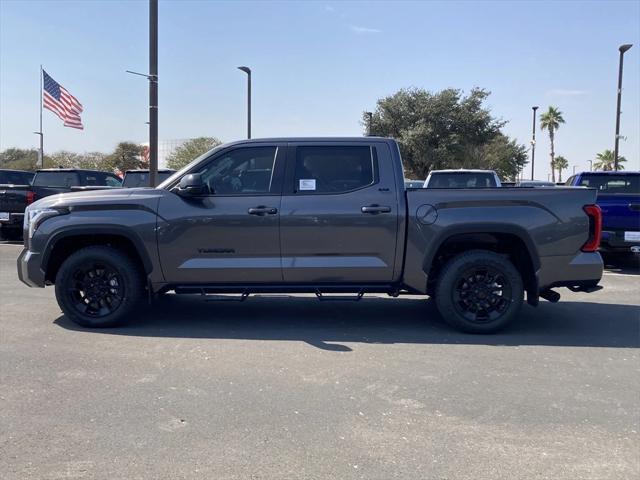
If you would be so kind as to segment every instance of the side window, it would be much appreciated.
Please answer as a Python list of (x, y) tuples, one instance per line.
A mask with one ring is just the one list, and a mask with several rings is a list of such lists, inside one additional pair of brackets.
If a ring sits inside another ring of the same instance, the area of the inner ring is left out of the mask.
[(247, 147), (235, 149), (216, 158), (200, 170), (204, 182), (209, 188), (209, 192), (213, 194), (264, 194), (270, 192), (277, 149), (274, 145), (264, 147)]
[(302, 194), (327, 193), (344, 193), (374, 184), (376, 180), (376, 171), (375, 150), (368, 146), (299, 146), (296, 150), (296, 158), (294, 183), (294, 192)]
[(98, 175), (94, 174), (90, 174), (86, 173), (88, 174), (82, 174), (82, 185), (91, 186), (97, 186), (101, 185), (98, 178)]

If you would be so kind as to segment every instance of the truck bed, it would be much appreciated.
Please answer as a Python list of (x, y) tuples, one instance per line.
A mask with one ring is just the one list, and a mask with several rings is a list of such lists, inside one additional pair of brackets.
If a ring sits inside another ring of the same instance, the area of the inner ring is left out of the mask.
[[(406, 191), (408, 216), (404, 279), (408, 286), (420, 290), (429, 280), (427, 265), (437, 264), (438, 249), (461, 233), (474, 233), (481, 239), (484, 232), (499, 232), (507, 239), (518, 241), (527, 250), (531, 258), (537, 259), (532, 266), (539, 289), (561, 284), (565, 279), (580, 282), (582, 269), (586, 282), (592, 274), (590, 262), (580, 269), (580, 248), (588, 240), (589, 220), (582, 207), (596, 202), (596, 190), (584, 188), (560, 187), (545, 189), (500, 188), (486, 189), (426, 189), (410, 190)], [(573, 268), (566, 268), (569, 263)]]

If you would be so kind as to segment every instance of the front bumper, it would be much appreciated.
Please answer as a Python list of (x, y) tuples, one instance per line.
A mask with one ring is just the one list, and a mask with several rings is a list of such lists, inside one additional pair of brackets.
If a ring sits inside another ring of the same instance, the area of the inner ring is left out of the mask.
[(17, 260), (17, 264), (18, 276), (21, 281), (30, 287), (45, 288), (45, 273), (41, 270), (42, 254), (33, 252), (25, 248), (20, 254)]

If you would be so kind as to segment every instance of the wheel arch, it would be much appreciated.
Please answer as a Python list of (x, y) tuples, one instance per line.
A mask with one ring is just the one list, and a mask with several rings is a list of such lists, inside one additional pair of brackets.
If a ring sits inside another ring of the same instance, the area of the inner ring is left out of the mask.
[(489, 227), (485, 224), (478, 224), (449, 228), (440, 233), (434, 243), (435, 247), (431, 249), (424, 257), (423, 268), (427, 275), (427, 293), (432, 294), (439, 275), (447, 261), (458, 254), (471, 249), (483, 249), (506, 255), (514, 265), (522, 277), (527, 295), (527, 302), (533, 305), (538, 303), (538, 289), (537, 272), (540, 267), (540, 261), (537, 249), (531, 237), (524, 228), (513, 225), (494, 225)]
[(45, 274), (45, 282), (54, 283), (57, 272), (66, 258), (73, 253), (83, 247), (102, 245), (114, 247), (122, 251), (139, 264), (147, 276), (153, 271), (153, 264), (147, 252), (141, 239), (127, 228), (113, 225), (107, 226), (75, 227), (58, 231), (49, 238), (43, 252), (42, 268)]

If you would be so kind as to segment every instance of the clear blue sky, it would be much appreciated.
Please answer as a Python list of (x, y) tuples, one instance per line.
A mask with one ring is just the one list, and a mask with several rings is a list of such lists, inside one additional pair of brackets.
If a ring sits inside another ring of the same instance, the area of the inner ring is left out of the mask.
[[(580, 170), (601, 150), (613, 147), (618, 50), (620, 43), (635, 44), (625, 56), (622, 133), (629, 138), (621, 143), (621, 152), (637, 170), (640, 166), (640, 1), (610, 2), (267, 2), (161, 1), (159, 8), (160, 139), (177, 139), (211, 134), (227, 142), (245, 136), (245, 75), (234, 67), (247, 64), (254, 70), (253, 137), (303, 135), (361, 135), (360, 112), (374, 108), (376, 99), (411, 85), (432, 90), (454, 87), (467, 91), (476, 85), (493, 91), (488, 102), (494, 114), (509, 122), (505, 132), (528, 145), (531, 136), (531, 105), (560, 107), (567, 122), (558, 132), (556, 150)], [(127, 69), (146, 72), (148, 65), (148, 3), (144, 1), (0, 1), (0, 150), (11, 146), (32, 147), (37, 145), (39, 64), (84, 104), (84, 132), (67, 128), (49, 111), (44, 112), (45, 150), (108, 151), (120, 140), (147, 141), (147, 80), (123, 73)], [(549, 144), (546, 134), (538, 131), (536, 177), (547, 178)]]

